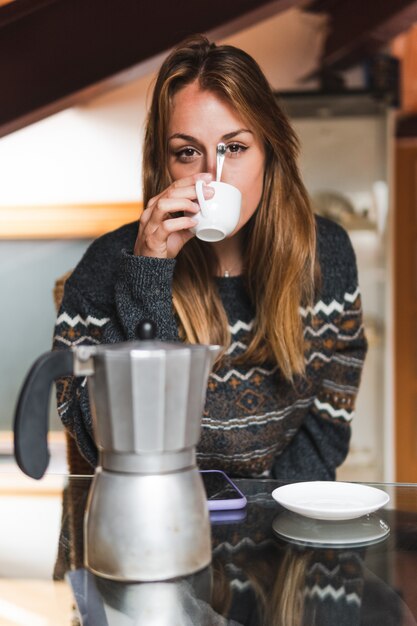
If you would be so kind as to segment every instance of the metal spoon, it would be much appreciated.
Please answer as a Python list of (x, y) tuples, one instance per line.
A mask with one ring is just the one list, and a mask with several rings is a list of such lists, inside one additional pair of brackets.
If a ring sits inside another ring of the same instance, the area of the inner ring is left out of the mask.
[(226, 146), (224, 143), (220, 143), (217, 145), (216, 152), (217, 157), (216, 174), (216, 180), (218, 183), (221, 179), (221, 175), (223, 167), (225, 156), (226, 150)]

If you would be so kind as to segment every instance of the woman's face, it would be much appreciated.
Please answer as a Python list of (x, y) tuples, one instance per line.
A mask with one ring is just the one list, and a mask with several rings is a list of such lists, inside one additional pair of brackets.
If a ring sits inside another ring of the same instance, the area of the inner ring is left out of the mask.
[(197, 173), (212, 173), (214, 181), (216, 176), (216, 148), (218, 143), (223, 142), (227, 147), (221, 180), (235, 186), (242, 192), (242, 206), (240, 220), (233, 234), (242, 228), (255, 212), (262, 195), (265, 158), (263, 144), (254, 131), (229, 104), (210, 91), (204, 90), (195, 82), (186, 86), (176, 93), (173, 99), (168, 132), (168, 166), (171, 177), (175, 180)]

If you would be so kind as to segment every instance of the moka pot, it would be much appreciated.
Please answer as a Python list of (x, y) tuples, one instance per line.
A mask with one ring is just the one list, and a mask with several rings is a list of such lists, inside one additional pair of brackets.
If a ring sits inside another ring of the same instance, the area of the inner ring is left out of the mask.
[[(46, 353), (35, 362), (28, 374), (19, 396), (14, 423), (16, 460), (23, 471), (34, 478), (42, 478), (50, 459), (47, 444), (48, 416), (48, 400), (53, 380), (68, 375), (87, 377), (95, 443), (99, 453), (99, 460), (90, 489), (84, 522), (85, 565), (91, 572), (109, 579), (123, 581), (158, 581), (189, 575), (206, 567), (211, 561), (210, 527), (204, 487), (196, 464), (196, 446), (199, 441), (208, 375), (220, 347), (163, 342), (146, 339), (141, 341), (75, 348)], [(140, 334), (145, 338), (150, 333), (145, 324)]]

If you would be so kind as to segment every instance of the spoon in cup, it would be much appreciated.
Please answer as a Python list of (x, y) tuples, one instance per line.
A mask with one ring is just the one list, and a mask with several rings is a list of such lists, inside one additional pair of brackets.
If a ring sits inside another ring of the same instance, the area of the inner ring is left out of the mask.
[(220, 143), (217, 145), (216, 152), (217, 159), (216, 168), (216, 180), (218, 183), (221, 179), (221, 177), (226, 151), (226, 146), (224, 143)]

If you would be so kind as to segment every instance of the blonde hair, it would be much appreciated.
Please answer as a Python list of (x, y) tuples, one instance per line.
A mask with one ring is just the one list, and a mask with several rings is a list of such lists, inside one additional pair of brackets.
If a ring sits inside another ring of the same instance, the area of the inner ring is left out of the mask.
[[(247, 577), (255, 596), (261, 623), (266, 626), (303, 626), (305, 622), (305, 600), (306, 578), (312, 559), (311, 550), (303, 553), (291, 548), (286, 549), (282, 559), (278, 545), (266, 541), (260, 558), (256, 558), (253, 553), (248, 559), (248, 554), (239, 555), (239, 553), (234, 555), (234, 564), (240, 567), (240, 556), (243, 562), (242, 569)], [(212, 564), (213, 570), (213, 583), (211, 603), (213, 610), (222, 615), (228, 615), (232, 605), (232, 591), (225, 565), (221, 558), (215, 557)]]
[(266, 608), (266, 623), (271, 626), (303, 626), (304, 622), (304, 611), (305, 597), (304, 593), (306, 582), (306, 572), (312, 556), (308, 553), (304, 554), (297, 554), (290, 550), (285, 553), (280, 569), (276, 576), (276, 580), (271, 593), (265, 604)]
[[(217, 46), (200, 35), (188, 39), (177, 47), (165, 60), (156, 79), (145, 135), (143, 166), (144, 205), (171, 183), (167, 161), (167, 144), (169, 117), (173, 96), (185, 85), (197, 81), (201, 89), (211, 91), (232, 105), (239, 115), (249, 123), (263, 143), (266, 157), (262, 198), (256, 212), (244, 228), (245, 242), (244, 274), (247, 291), (255, 310), (253, 334), (247, 349), (239, 360), (256, 363), (276, 361), (285, 377), (291, 380), (295, 374), (303, 374), (305, 369), (303, 331), (299, 307), (312, 301), (314, 291), (316, 242), (315, 222), (308, 198), (297, 167), (298, 140), (286, 116), (281, 109), (264, 75), (255, 60), (240, 49), (225, 45)], [(217, 343), (227, 347), (230, 341), (226, 315), (213, 277), (216, 269), (216, 259), (209, 245), (194, 238), (187, 243), (178, 255), (173, 284), (173, 305), (179, 320), (182, 338), (191, 343)]]

